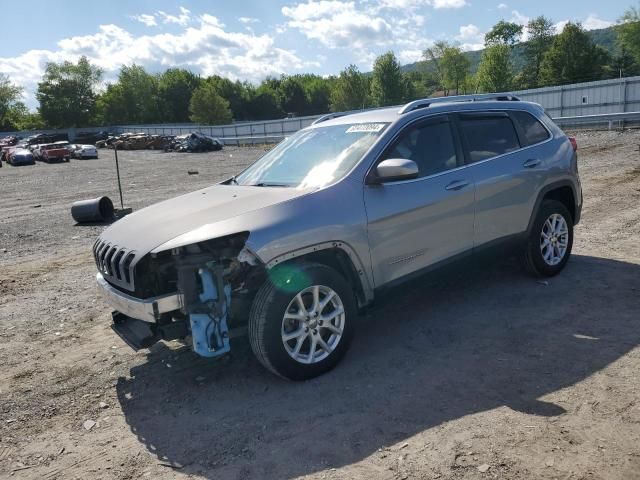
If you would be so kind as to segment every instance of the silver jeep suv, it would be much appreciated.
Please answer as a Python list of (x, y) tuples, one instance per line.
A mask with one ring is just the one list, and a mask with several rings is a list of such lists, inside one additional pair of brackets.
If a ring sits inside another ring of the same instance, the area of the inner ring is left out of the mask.
[(116, 222), (99, 237), (93, 249), (98, 270), (97, 281), (109, 304), (113, 306), (113, 329), (134, 348), (145, 348), (160, 340), (184, 339), (200, 356), (215, 357), (230, 351), (229, 339), (247, 326), (251, 347), (262, 365), (280, 376), (296, 380), (311, 378), (332, 369), (346, 352), (353, 333), (356, 313), (389, 287), (418, 274), (491, 247), (514, 246), (528, 269), (536, 275), (551, 276), (560, 272), (570, 257), (574, 225), (579, 222), (582, 200), (575, 143), (556, 126), (539, 105), (523, 102), (507, 94), (417, 100), (405, 106), (326, 116), (288, 138), (236, 176), (218, 184), (149, 207)]

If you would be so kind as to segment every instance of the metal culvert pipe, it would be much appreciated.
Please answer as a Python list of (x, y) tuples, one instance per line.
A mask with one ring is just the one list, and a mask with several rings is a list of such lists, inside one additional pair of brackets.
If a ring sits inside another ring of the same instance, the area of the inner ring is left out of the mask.
[(113, 219), (114, 215), (114, 209), (112, 201), (108, 197), (104, 196), (93, 199), (78, 201), (72, 204), (71, 211), (72, 217), (77, 223), (90, 222), (100, 222)]

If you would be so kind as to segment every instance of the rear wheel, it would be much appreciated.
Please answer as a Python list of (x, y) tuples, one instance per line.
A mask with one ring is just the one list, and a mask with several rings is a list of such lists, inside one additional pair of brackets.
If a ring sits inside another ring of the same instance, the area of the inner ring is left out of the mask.
[(540, 207), (529, 236), (524, 255), (524, 264), (528, 271), (538, 276), (553, 276), (557, 274), (563, 269), (570, 257), (573, 241), (573, 219), (563, 203), (553, 200), (544, 200)]
[(285, 264), (270, 271), (270, 277), (260, 289), (252, 306), (249, 322), (249, 338), (253, 352), (261, 363), (275, 374), (291, 380), (303, 380), (315, 377), (332, 369), (345, 354), (352, 336), (356, 314), (354, 293), (343, 277), (333, 269), (320, 264)]

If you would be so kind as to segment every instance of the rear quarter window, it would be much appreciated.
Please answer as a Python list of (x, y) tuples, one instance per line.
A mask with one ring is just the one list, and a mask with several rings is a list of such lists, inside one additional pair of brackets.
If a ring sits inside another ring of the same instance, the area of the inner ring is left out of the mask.
[(516, 150), (520, 148), (519, 141), (512, 120), (507, 116), (466, 116), (462, 115), (460, 119), (460, 123), (461, 129), (466, 141), (470, 162), (476, 162), (508, 153)]
[(510, 113), (514, 119), (519, 125), (524, 135), (524, 146), (528, 146), (543, 142), (551, 136), (548, 131), (541, 122), (528, 112), (520, 111), (514, 111)]

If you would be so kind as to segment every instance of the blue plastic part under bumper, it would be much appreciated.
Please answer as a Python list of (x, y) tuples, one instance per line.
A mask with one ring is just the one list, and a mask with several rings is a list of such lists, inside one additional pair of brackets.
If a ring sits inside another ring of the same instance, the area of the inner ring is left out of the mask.
[[(212, 306), (210, 313), (190, 313), (190, 324), (194, 351), (202, 357), (214, 357), (222, 355), (230, 351), (229, 336), (227, 321), (227, 316), (231, 298), (231, 289), (229, 285), (222, 286), (222, 281), (216, 282), (216, 278), (210, 269), (200, 269), (199, 273), (202, 283), (203, 291), (200, 295), (200, 300), (203, 304)], [(224, 298), (220, 298), (218, 293), (219, 287), (223, 288)]]

